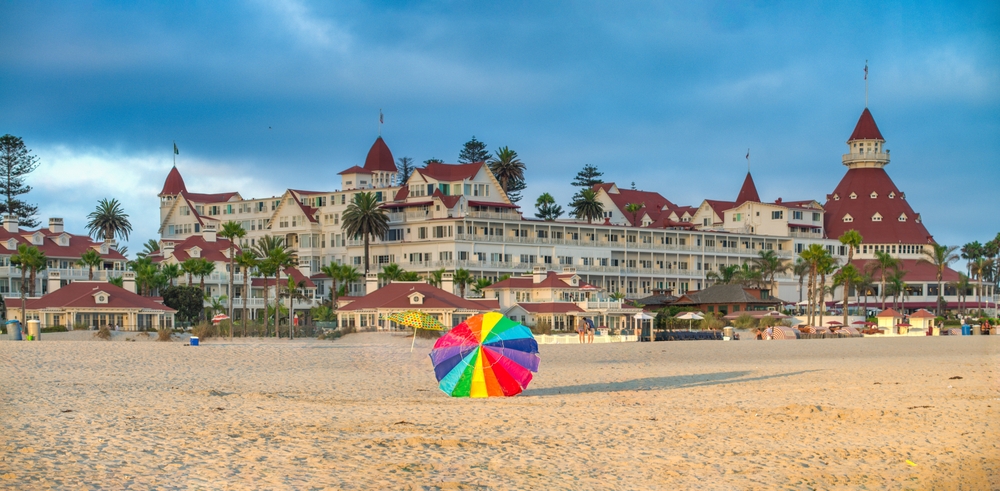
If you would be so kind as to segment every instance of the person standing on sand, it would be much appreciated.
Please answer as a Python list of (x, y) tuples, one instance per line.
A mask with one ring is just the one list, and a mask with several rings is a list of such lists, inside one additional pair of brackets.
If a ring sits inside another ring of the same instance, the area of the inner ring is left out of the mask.
[(765, 339), (768, 340), (772, 340), (773, 338), (773, 328), (772, 326), (768, 326), (765, 331)]
[(587, 342), (592, 344), (594, 340), (595, 334), (596, 329), (594, 324), (589, 318), (583, 318), (587, 326)]
[(583, 317), (579, 317), (577, 320), (577, 330), (579, 338), (579, 343), (585, 343), (585, 337), (587, 330), (587, 325)]

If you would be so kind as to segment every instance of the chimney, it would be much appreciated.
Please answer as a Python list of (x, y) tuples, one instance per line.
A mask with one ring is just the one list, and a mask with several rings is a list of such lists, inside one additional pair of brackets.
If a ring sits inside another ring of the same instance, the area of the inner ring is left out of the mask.
[(546, 267), (542, 266), (534, 266), (532, 272), (532, 280), (533, 284), (537, 284), (542, 282), (546, 276)]
[(48, 278), (47, 293), (51, 293), (57, 290), (61, 287), (61, 280), (59, 271), (48, 271)]
[(123, 273), (122, 277), (123, 281), (123, 288), (128, 291), (132, 293), (136, 293), (135, 272), (128, 271)]
[(163, 258), (166, 259), (173, 256), (174, 246), (174, 242), (163, 242), (161, 245), (161, 253)]
[(378, 274), (374, 272), (369, 272), (365, 278), (365, 291), (366, 295), (371, 294), (378, 289)]
[(49, 218), (49, 228), (50, 232), (55, 233), (61, 233), (64, 231), (63, 218)]
[(454, 279), (453, 281), (454, 274), (450, 272), (446, 272), (442, 274), (442, 278), (440, 288), (445, 291), (449, 293), (454, 294)]
[(17, 215), (7, 213), (3, 217), (3, 224), (4, 228), (7, 232), (15, 234), (19, 232), (18, 218)]
[(207, 242), (216, 242), (217, 238), (217, 227), (215, 223), (205, 223), (202, 229), (202, 235), (203, 239)]

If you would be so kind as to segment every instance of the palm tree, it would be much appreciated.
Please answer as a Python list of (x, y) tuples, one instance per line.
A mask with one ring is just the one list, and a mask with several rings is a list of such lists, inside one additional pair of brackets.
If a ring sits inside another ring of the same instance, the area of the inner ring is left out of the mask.
[[(235, 264), (235, 240), (245, 237), (247, 233), (240, 223), (233, 221), (228, 221), (222, 225), (222, 229), (218, 235), (223, 238), (227, 239), (229, 243), (228, 251), (229, 265), (228, 280), (229, 278), (228, 293), (229, 298), (232, 298), (234, 280)], [(229, 301), (229, 306), (228, 313), (231, 324), (233, 315), (233, 303)], [(230, 329), (230, 340), (232, 340), (232, 329)]]
[(553, 221), (559, 218), (563, 213), (562, 207), (556, 204), (555, 198), (550, 194), (546, 192), (538, 197), (535, 204), (537, 211), (534, 217), (547, 221)]
[(496, 151), (496, 156), (488, 161), (488, 165), (491, 171), (499, 182), (505, 194), (509, 192), (511, 184), (515, 182), (524, 180), (525, 165), (518, 158), (517, 153), (505, 146)]
[(808, 325), (814, 325), (814, 309), (813, 309), (815, 298), (815, 283), (819, 267), (822, 257), (826, 254), (826, 250), (819, 244), (812, 244), (800, 253), (801, 260), (809, 265), (807, 304), (807, 321)]
[(150, 239), (143, 244), (143, 250), (137, 254), (137, 257), (145, 257), (155, 253), (159, 252), (160, 248), (159, 243), (154, 239)]
[(20, 318), (22, 323), (26, 323), (26, 297), (28, 290), (27, 283), (27, 274), (31, 264), (33, 255), (37, 254), (37, 247), (27, 244), (19, 244), (17, 248), (17, 252), (12, 255), (10, 259), (11, 264), (19, 267), (21, 274), (20, 292), (21, 294), (21, 314)]
[(494, 283), (488, 278), (484, 277), (479, 277), (472, 286), (472, 290), (481, 296), (485, 296), (484, 289), (488, 287)]
[(181, 269), (179, 264), (174, 263), (162, 265), (160, 271), (161, 273), (167, 281), (170, 287), (174, 286), (174, 280), (182, 275)]
[(632, 219), (631, 225), (635, 227), (639, 227), (638, 218), (638, 212), (644, 207), (644, 203), (627, 203), (624, 211), (632, 215), (633, 221)]
[(465, 299), (465, 292), (466, 288), (473, 280), (473, 278), (469, 271), (465, 269), (460, 268), (455, 271), (453, 276), (453, 280), (455, 285), (459, 286), (460, 296)]
[(360, 280), (362, 277), (355, 267), (347, 265), (342, 265), (340, 272), (339, 279), (342, 284), (341, 288), (344, 292), (345, 296), (349, 291), (349, 285)]
[(762, 275), (760, 271), (748, 263), (742, 263), (739, 267), (736, 277), (737, 280), (742, 286), (750, 288), (760, 288), (762, 279)]
[(769, 286), (771, 290), (772, 296), (776, 296), (777, 290), (775, 279), (777, 275), (788, 271), (789, 267), (776, 253), (774, 250), (763, 250), (758, 252), (758, 257), (753, 260), (755, 266), (760, 273), (762, 278)]
[[(852, 264), (848, 263), (840, 268), (834, 276), (833, 281), (834, 286), (842, 286), (843, 290), (843, 318), (842, 325), (848, 326), (848, 309), (850, 294), (850, 288), (852, 284), (857, 285), (862, 279), (856, 267)], [(856, 296), (860, 296), (860, 292), (856, 290)]]
[(983, 286), (983, 277), (987, 272), (991, 270), (994, 260), (982, 257), (980, 257), (970, 262), (970, 269), (973, 278), (975, 278), (977, 282), (976, 294), (977, 298), (977, 308), (981, 316), (982, 310), (982, 304), (981, 302)]
[(352, 202), (343, 214), (342, 227), (348, 237), (356, 238), (363, 237), (364, 245), (364, 252), (365, 276), (369, 271), (369, 247), (371, 239), (383, 239), (388, 232), (388, 217), (384, 209), (379, 205), (376, 195), (371, 192), (360, 192), (355, 195)]
[[(853, 257), (856, 250), (860, 247), (863, 242), (863, 236), (857, 231), (852, 229), (843, 233), (838, 239), (840, 243), (848, 247), (848, 256), (846, 265), (851, 265), (853, 261)], [(847, 282), (844, 286), (844, 323), (846, 326), (848, 306), (847, 297), (851, 286), (850, 282), (859, 275), (855, 267), (854, 274), (844, 276)]]
[(573, 216), (578, 219), (586, 218), (589, 224), (595, 219), (601, 218), (604, 211), (603, 204), (598, 200), (596, 191), (589, 189), (584, 189), (579, 194), (577, 198), (570, 205), (572, 209)]
[(128, 267), (135, 273), (135, 279), (138, 289), (139, 295), (151, 295), (156, 282), (156, 276), (159, 272), (159, 266), (153, 263), (151, 259), (144, 256), (128, 263)]
[(443, 276), (446, 272), (446, 268), (442, 268), (437, 270), (431, 271), (427, 279), (429, 284), (435, 287), (440, 288), (443, 281)]
[(89, 273), (88, 280), (93, 281), (95, 267), (99, 267), (103, 265), (103, 259), (99, 253), (95, 249), (88, 248), (81, 256), (77, 263), (78, 264), (89, 268)]
[(247, 305), (250, 294), (250, 279), (251, 271), (259, 265), (259, 260), (257, 254), (252, 250), (246, 250), (240, 252), (236, 257), (236, 263), (243, 275), (244, 287), (242, 294), (243, 299), (242, 306), (242, 313), (241, 317), (243, 328), (243, 336), (246, 337), (247, 333), (246, 327), (247, 317)]
[(22, 267), (27, 267), (29, 276), (28, 280), (29, 294), (30, 297), (35, 297), (36, 289), (36, 278), (39, 271), (46, 269), (47, 265), (47, 256), (36, 247), (33, 246), (27, 249), (27, 254), (22, 255)]
[(193, 286), (193, 276), (196, 275), (200, 266), (200, 263), (197, 258), (188, 258), (180, 264), (180, 268), (183, 273), (187, 275), (187, 286)]
[(864, 310), (866, 319), (867, 321), (867, 310), (869, 293), (874, 285), (871, 275), (860, 270), (858, 270), (859, 275), (852, 283), (859, 295), (863, 292), (864, 298)]
[(205, 277), (212, 274), (215, 270), (215, 263), (203, 258), (197, 258), (197, 269), (195, 274), (200, 277), (199, 286), (202, 291), (205, 292)]
[(798, 302), (801, 303), (803, 299), (803, 284), (810, 271), (810, 265), (800, 257), (796, 261), (792, 267), (793, 274), (797, 276), (799, 285), (798, 289), (799, 293), (799, 298)]
[[(286, 291), (282, 295), (288, 297), (288, 311), (289, 315), (288, 319), (289, 339), (294, 339), (294, 307), (293, 302), (296, 300), (301, 300), (307, 298), (304, 294), (305, 283), (304, 281), (297, 283), (295, 281), (290, 275), (287, 281), (287, 286)], [(276, 321), (276, 330), (277, 328), (277, 319)]]
[(880, 283), (881, 309), (885, 311), (885, 303), (886, 297), (885, 286), (887, 277), (895, 270), (898, 270), (901, 263), (899, 259), (893, 257), (888, 253), (881, 251), (875, 251), (874, 256), (875, 260), (867, 264), (872, 274), (878, 273)]
[(132, 226), (128, 219), (129, 215), (125, 213), (120, 203), (115, 199), (101, 199), (95, 210), (88, 215), (89, 221), (87, 225), (90, 235), (96, 239), (103, 237), (104, 241), (109, 243), (113, 241), (116, 236), (128, 241), (128, 234), (132, 232)]
[[(294, 256), (295, 252), (286, 246), (284, 239), (280, 237), (267, 235), (257, 241), (257, 254), (261, 259), (261, 263), (258, 267), (265, 279), (265, 305), (267, 296), (267, 277), (271, 275), (275, 276), (275, 299), (276, 311), (280, 310), (278, 299), (280, 273), (285, 269), (295, 264)], [(280, 337), (276, 315), (275, 322), (276, 337)], [(265, 318), (265, 333), (267, 330), (267, 322)]]
[(382, 267), (382, 272), (378, 273), (378, 278), (386, 283), (390, 283), (393, 281), (398, 281), (402, 280), (405, 273), (406, 272), (395, 263), (392, 263)]
[(819, 295), (819, 299), (816, 305), (819, 307), (820, 320), (819, 321), (821, 326), (823, 322), (823, 315), (825, 312), (825, 303), (826, 293), (831, 291), (826, 286), (826, 277), (836, 271), (838, 263), (837, 259), (832, 257), (826, 249), (823, 249), (824, 253), (821, 257), (817, 267), (817, 272), (820, 276), (817, 292)]
[(971, 284), (971, 280), (969, 276), (963, 273), (958, 273), (959, 277), (957, 281), (948, 284), (956, 289), (956, 294), (959, 305), (959, 310), (963, 315), (965, 312), (965, 300), (969, 288)]
[(340, 272), (342, 265), (332, 262), (331, 263), (320, 268), (320, 272), (324, 274), (330, 278), (332, 283), (330, 294), (330, 297), (332, 308), (336, 309), (338, 293), (338, 283)]
[(967, 274), (971, 277), (973, 276), (971, 270), (971, 263), (975, 260), (983, 256), (984, 252), (984, 247), (980, 242), (976, 241), (965, 244), (961, 249), (961, 258), (967, 260)]
[(900, 296), (904, 296), (905, 301), (905, 290), (906, 286), (905, 281), (906, 270), (895, 269), (886, 280), (887, 284), (887, 292), (890, 292), (893, 297), (893, 308), (898, 310), (901, 308), (899, 301)]
[(711, 271), (706, 274), (706, 280), (713, 281), (718, 284), (730, 284), (739, 281), (740, 265), (719, 265), (719, 272)]
[(954, 252), (959, 248), (956, 246), (948, 246), (937, 244), (931, 244), (931, 250), (924, 248), (922, 251), (923, 257), (916, 262), (932, 265), (936, 271), (936, 277), (938, 285), (937, 312), (938, 317), (942, 315), (943, 289), (943, 279), (944, 271), (952, 263), (958, 260), (959, 256)]

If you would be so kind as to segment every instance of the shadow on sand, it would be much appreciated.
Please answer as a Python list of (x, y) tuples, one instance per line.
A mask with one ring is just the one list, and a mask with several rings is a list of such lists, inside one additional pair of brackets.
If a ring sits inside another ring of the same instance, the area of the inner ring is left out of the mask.
[(585, 384), (524, 390), (523, 396), (540, 396), (602, 392), (638, 391), (645, 390), (675, 389), (727, 384), (741, 383), (764, 380), (781, 377), (787, 377), (820, 370), (806, 370), (793, 372), (746, 377), (754, 372), (746, 371), (736, 371), (691, 375), (643, 378), (618, 382)]

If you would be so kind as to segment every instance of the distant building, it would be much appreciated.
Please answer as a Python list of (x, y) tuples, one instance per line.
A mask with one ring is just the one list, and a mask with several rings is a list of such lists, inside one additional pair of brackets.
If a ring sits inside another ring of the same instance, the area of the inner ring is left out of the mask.
[(462, 298), (421, 281), (411, 282), (395, 281), (359, 298), (346, 298), (344, 304), (337, 311), (339, 325), (363, 330), (384, 329), (389, 327), (388, 315), (414, 310), (433, 316), (445, 326), (449, 328), (457, 325), (473, 315), (497, 310), (499, 306), (496, 301), (476, 301)]
[(671, 305), (682, 307), (691, 307), (705, 313), (716, 313), (722, 315), (744, 312), (778, 310), (782, 304), (781, 300), (770, 297), (767, 290), (745, 287), (733, 284), (711, 286), (701, 291), (684, 293), (675, 301)]
[[(126, 331), (147, 330), (173, 327), (175, 310), (164, 305), (161, 299), (142, 296), (135, 293), (134, 273), (126, 272), (124, 279), (125, 289), (102, 281), (78, 280), (58, 288), (59, 277), (57, 272), (50, 279), (50, 292), (40, 298), (31, 299), (26, 302), (26, 318), (39, 320), (42, 328), (57, 326), (64, 326), (70, 329), (79, 326), (88, 328), (111, 327)], [(8, 303), (8, 318), (20, 320), (20, 305), (17, 301)]]

